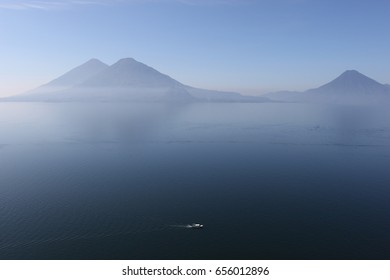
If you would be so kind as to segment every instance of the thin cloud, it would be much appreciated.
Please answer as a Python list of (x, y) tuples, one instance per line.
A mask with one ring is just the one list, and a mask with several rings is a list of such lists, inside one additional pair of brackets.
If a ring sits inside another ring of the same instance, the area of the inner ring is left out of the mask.
[(252, 1), (254, 0), (59, 0), (55, 1), (43, 0), (38, 1), (36, 0), (0, 0), (0, 9), (21, 10), (33, 9), (38, 10), (54, 10), (65, 9), (70, 8), (76, 6), (86, 6), (109, 5), (139, 4), (146, 3), (177, 3), (185, 5), (201, 6), (218, 5), (233, 5)]
[(232, 5), (241, 4), (253, 1), (254, 0), (175, 0), (171, 1), (174, 2), (178, 2), (186, 5), (199, 6), (203, 6), (208, 5), (206, 6), (215, 5)]
[(97, 0), (85, 0), (87, 1), (79, 0), (68, 0), (48, 1), (40, 0), (42, 1), (28, 0), (15, 0), (11, 1), (7, 0), (4, 1), (0, 0), (0, 9), (23, 10), (31, 9), (42, 10), (52, 10), (68, 8), (73, 6), (82, 5), (98, 5), (114, 3), (119, 1)]

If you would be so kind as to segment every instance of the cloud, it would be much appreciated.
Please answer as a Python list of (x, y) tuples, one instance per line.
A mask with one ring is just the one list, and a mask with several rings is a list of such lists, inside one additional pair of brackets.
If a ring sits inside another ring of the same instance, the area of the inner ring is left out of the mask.
[(254, 1), (252, 0), (174, 0), (170, 2), (178, 2), (183, 4), (196, 6), (215, 5), (231, 5), (242, 4), (244, 3)]
[(85, 6), (108, 5), (140, 4), (145, 3), (177, 3), (185, 5), (203, 6), (206, 5), (226, 5), (237, 4), (245, 2), (252, 1), (253, 0), (51, 0), (53, 1), (47, 0), (0, 0), (0, 9), (21, 10), (33, 9), (38, 10), (52, 10), (67, 9), (76, 6)]
[(63, 9), (79, 5), (106, 5), (112, 3), (119, 2), (123, 1), (107, 0), (59, 0), (55, 1), (43, 0), (38, 1), (34, 0), (0, 0), (0, 9), (23, 10), (31, 9), (42, 10), (50, 10)]

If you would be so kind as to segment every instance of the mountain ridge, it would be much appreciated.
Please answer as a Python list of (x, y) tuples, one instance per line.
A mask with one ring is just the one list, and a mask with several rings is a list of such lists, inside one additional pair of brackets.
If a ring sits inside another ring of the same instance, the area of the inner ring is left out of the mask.
[[(193, 102), (265, 102), (269, 100), (263, 97), (254, 97), (244, 96), (238, 93), (201, 89), (185, 85), (149, 66), (132, 58), (122, 58), (115, 63), (109, 66), (96, 59), (92, 59), (78, 66), (46, 84), (20, 95), (1, 100), (6, 101), (52, 101), (56, 102), (67, 101), (119, 101), (174, 102), (178, 101)], [(96, 65), (97, 70), (92, 66)], [(83, 75), (76, 75), (81, 72)]]
[[(68, 71), (62, 75), (39, 87), (28, 91), (18, 95), (22, 98), (30, 98), (34, 96), (39, 96), (43, 95), (62, 91), (68, 89), (77, 85), (81, 83), (85, 80), (95, 75), (101, 71), (109, 67), (108, 65), (104, 63), (97, 59), (93, 58), (82, 64)], [(17, 98), (17, 96), (14, 96), (9, 99)]]
[(366, 76), (359, 72), (355, 70), (347, 70), (339, 76), (333, 80), (317, 88), (309, 90), (305, 92), (328, 92), (328, 94), (369, 94), (373, 92), (380, 92), (384, 91), (386, 87), (373, 79)]
[(330, 103), (353, 104), (368, 104), (384, 102), (386, 103), (390, 103), (390, 87), (380, 83), (356, 70), (346, 70), (339, 76), (327, 83), (316, 88), (306, 90), (301, 92), (297, 91), (292, 92), (286, 91), (275, 92), (264, 95), (272, 100), (286, 102)]
[(82, 82), (86, 79), (92, 76), (109, 67), (108, 65), (95, 58), (93, 58), (82, 64), (74, 68), (57, 78), (44, 85), (53, 85), (57, 86), (58, 85), (73, 86)]
[(80, 86), (91, 87), (118, 87), (135, 86), (144, 87), (167, 86), (173, 86), (181, 84), (170, 77), (143, 63), (139, 62), (132, 58), (123, 58), (104, 70), (80, 84)]

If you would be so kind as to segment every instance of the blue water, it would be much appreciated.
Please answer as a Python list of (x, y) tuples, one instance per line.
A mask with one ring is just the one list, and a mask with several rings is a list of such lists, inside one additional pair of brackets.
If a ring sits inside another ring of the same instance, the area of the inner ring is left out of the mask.
[[(0, 259), (390, 259), (390, 110), (383, 108), (290, 104), (188, 104), (174, 105), (154, 104), (0, 103)], [(206, 226), (203, 230), (188, 229), (185, 225), (199, 221)]]

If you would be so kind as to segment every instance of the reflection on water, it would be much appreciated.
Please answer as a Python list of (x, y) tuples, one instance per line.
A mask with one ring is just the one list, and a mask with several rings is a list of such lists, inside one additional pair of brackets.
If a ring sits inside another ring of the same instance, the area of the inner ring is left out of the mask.
[[(368, 259), (389, 258), (389, 214), (390, 114), (386, 108), (305, 105), (299, 104), (197, 104), (177, 105), (155, 104), (116, 104), (102, 103), (90, 104), (0, 103), (0, 258), (55, 259), (252, 259)], [(182, 230), (196, 221), (206, 225), (205, 230)]]

